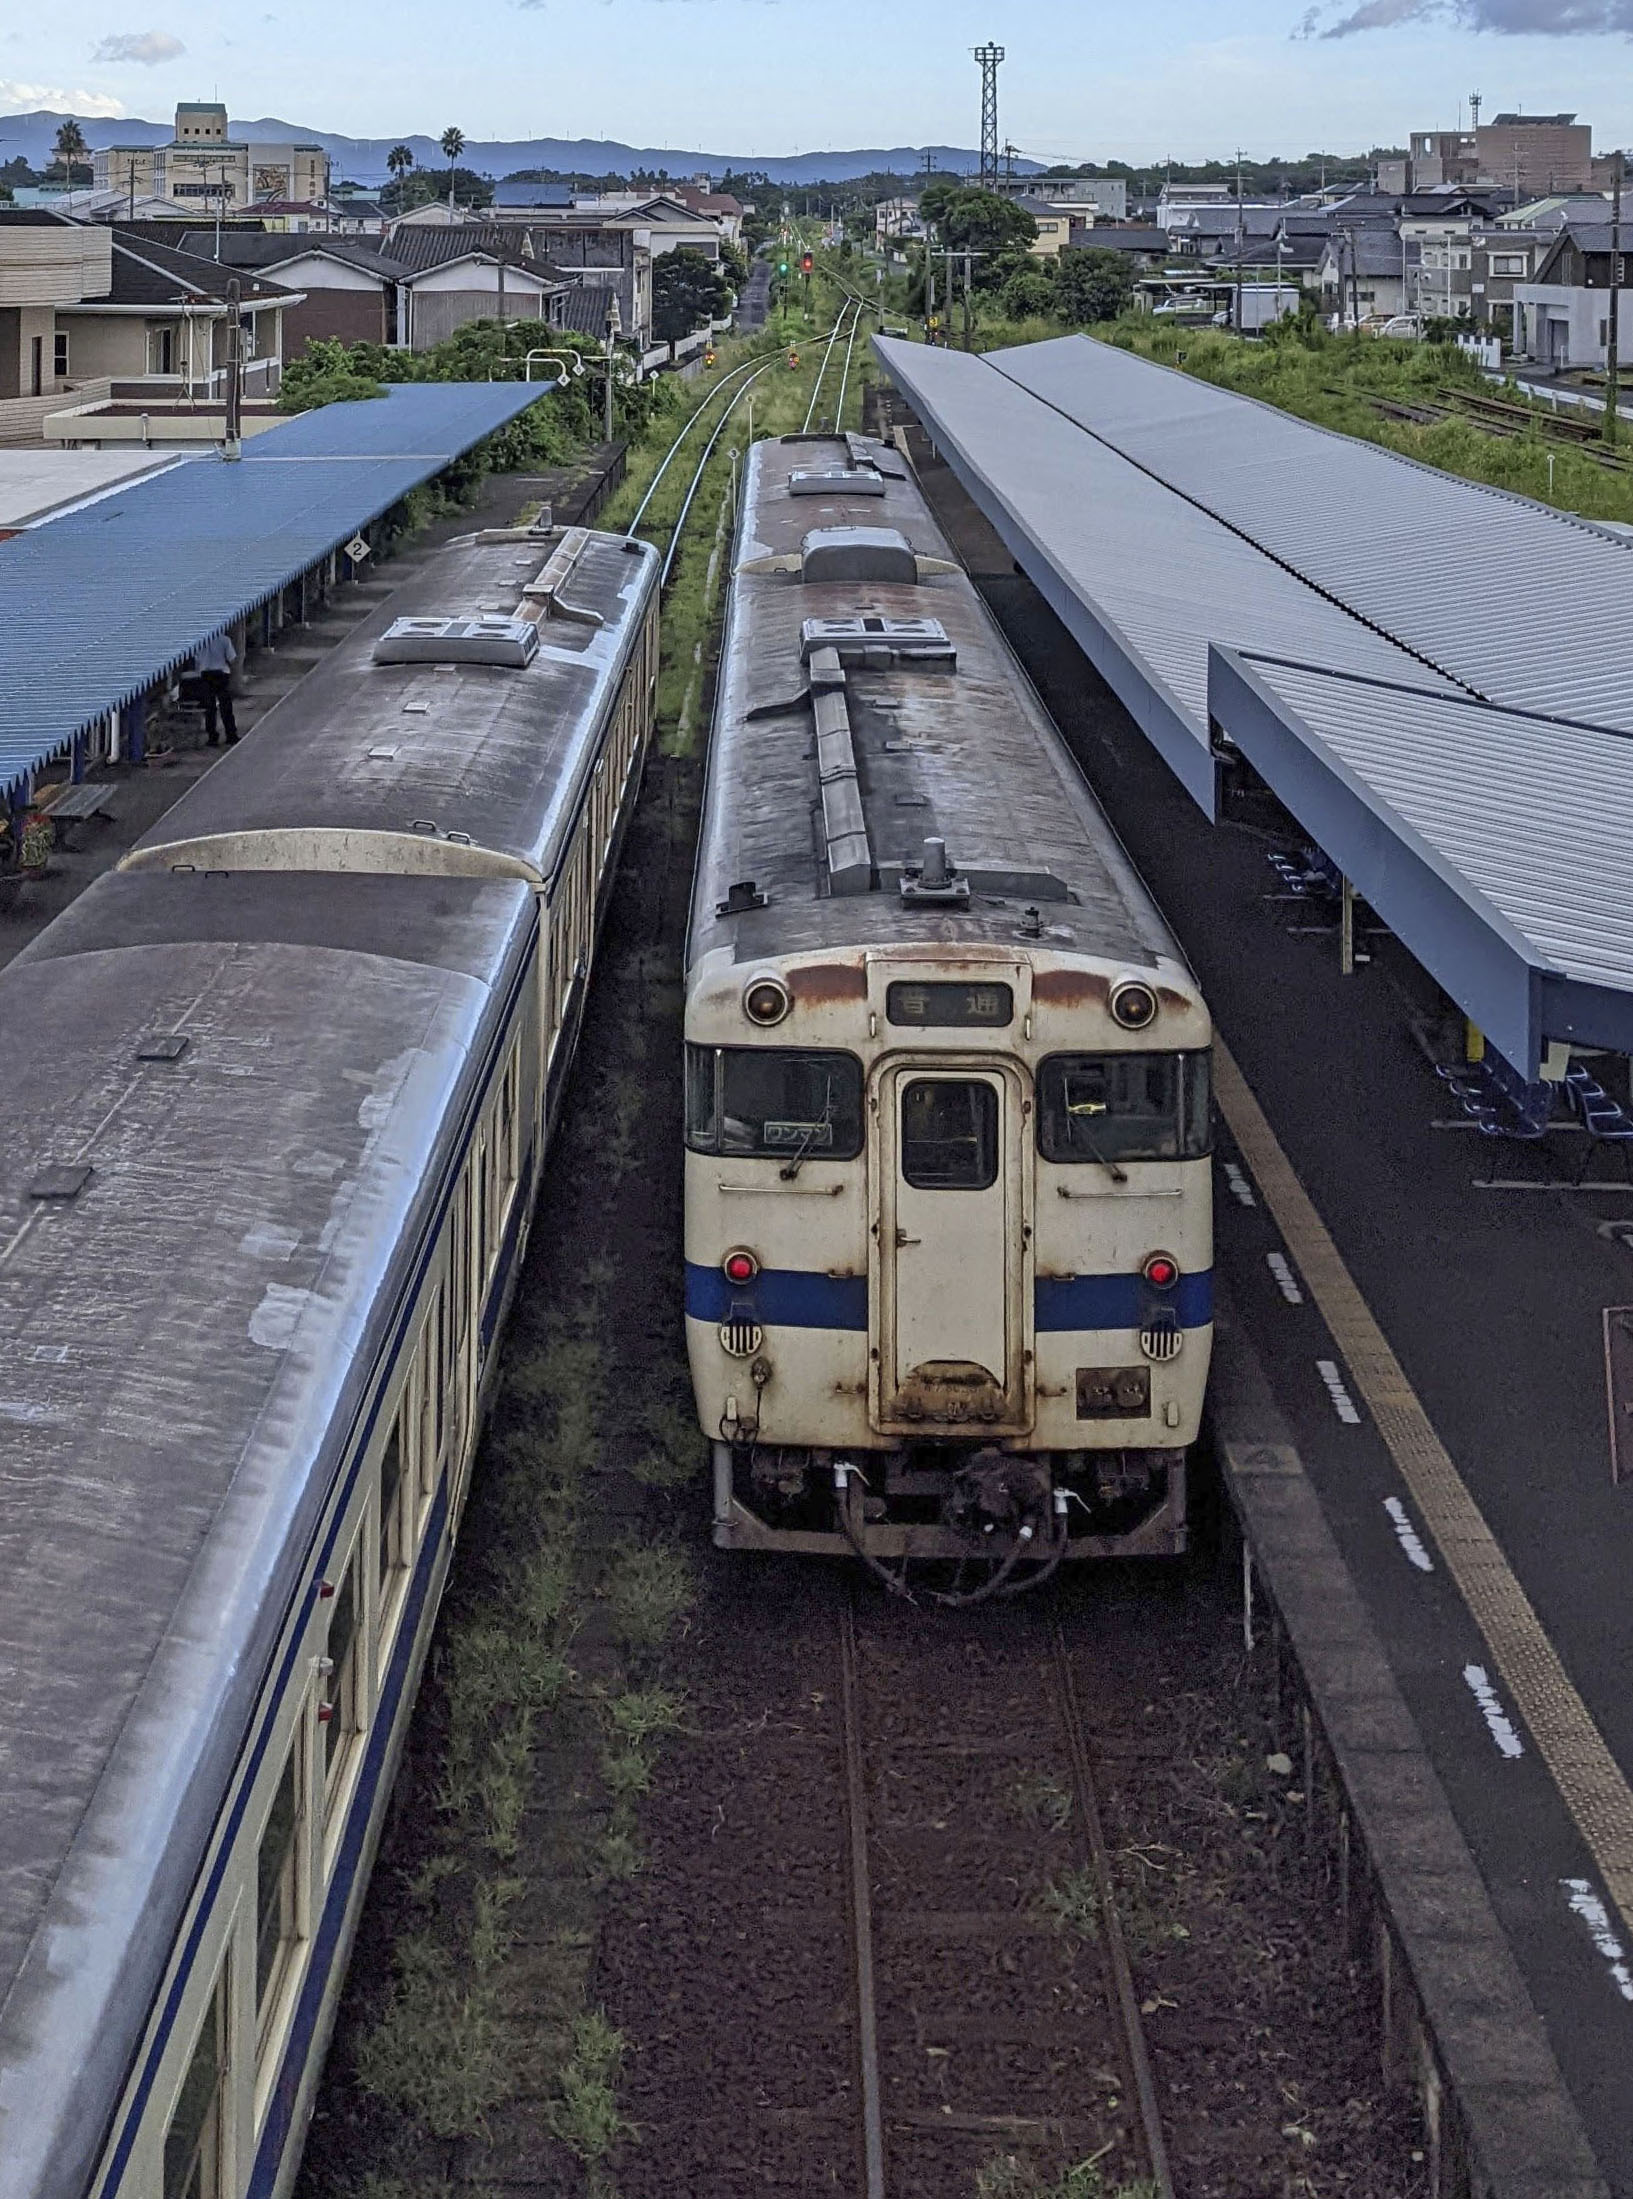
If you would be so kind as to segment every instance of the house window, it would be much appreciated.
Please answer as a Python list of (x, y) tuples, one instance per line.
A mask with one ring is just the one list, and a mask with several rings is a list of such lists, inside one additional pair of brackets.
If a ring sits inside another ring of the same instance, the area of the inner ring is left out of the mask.
[(217, 1981), (166, 2132), (163, 2159), (162, 2199), (220, 2199), (225, 2190), (225, 2111), (229, 2068), (227, 2018), (227, 1976), (225, 1966)]
[(171, 376), (174, 371), (174, 330), (168, 327), (150, 328), (148, 335), (148, 373), (159, 376)]
[(53, 344), (53, 369), (55, 377), (59, 380), (66, 379), (70, 372), (70, 355), (69, 332), (65, 330), (59, 330), (54, 333)]

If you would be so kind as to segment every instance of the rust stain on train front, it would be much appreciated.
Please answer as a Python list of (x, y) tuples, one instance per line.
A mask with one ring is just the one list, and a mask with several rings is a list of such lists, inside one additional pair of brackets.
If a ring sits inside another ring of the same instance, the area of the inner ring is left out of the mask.
[(795, 1004), (812, 1007), (834, 1003), (865, 1000), (867, 996), (867, 976), (865, 966), (859, 961), (853, 963), (828, 963), (789, 968), (785, 973), (790, 992)]

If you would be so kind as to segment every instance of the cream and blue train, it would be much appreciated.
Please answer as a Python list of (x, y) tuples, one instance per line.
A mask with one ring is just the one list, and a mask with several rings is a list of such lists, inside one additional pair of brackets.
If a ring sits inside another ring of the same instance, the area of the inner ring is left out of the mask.
[(138, 847), (0, 973), (0, 1977), (0, 2196), (10, 2199), (284, 2199), (293, 2186), (321, 2062), (446, 1573), (614, 868), (649, 742), (657, 659), (656, 556), (640, 546), (576, 532), (491, 534), (446, 547), (185, 795)]
[(1066, 1557), (1177, 1553), (1186, 1546), (1186, 1454), (1199, 1432), (1213, 1328), (1209, 1015), (1184, 958), (894, 447), (853, 436), (760, 443), (745, 475), (687, 953), (685, 1314), (699, 1417), (714, 1450), (714, 1536), (723, 1547), (859, 1553), (898, 1580), (912, 1560), (974, 1561), (963, 1582), (982, 1593), (1036, 1581)]

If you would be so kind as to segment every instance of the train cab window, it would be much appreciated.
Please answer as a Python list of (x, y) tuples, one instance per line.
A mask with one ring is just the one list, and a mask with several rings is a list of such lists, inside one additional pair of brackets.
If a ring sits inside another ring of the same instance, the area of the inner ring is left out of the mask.
[(997, 1179), (999, 1155), (999, 1095), (994, 1085), (981, 1080), (917, 1079), (904, 1084), (901, 1097), (901, 1173), (906, 1183), (917, 1189), (976, 1190), (989, 1188)]
[(789, 1160), (797, 1156), (852, 1160), (861, 1152), (863, 1132), (862, 1069), (856, 1058), (842, 1052), (757, 1048), (687, 1048), (687, 1145), (694, 1151)]
[(225, 2163), (227, 2086), (229, 2073), (227, 1974), (225, 1968), (218, 1979), (166, 2131), (163, 2158), (162, 2199), (221, 2199), (227, 2188)]
[(330, 1605), (324, 1710), (328, 1713), (322, 1718), (325, 1780), (332, 1801), (361, 1723), (359, 1578), (355, 1556), (348, 1564)]
[(280, 2000), (280, 1989), (300, 1937), (298, 1904), (301, 1810), (297, 1744), (286, 1761), (259, 1845), (257, 1861), (256, 1993), (258, 2036), (264, 2051)]
[(1202, 1158), (1211, 1150), (1210, 1055), (1201, 1051), (1056, 1055), (1044, 1061), (1039, 1072), (1039, 1143), (1042, 1156), (1051, 1162), (1116, 1162)]

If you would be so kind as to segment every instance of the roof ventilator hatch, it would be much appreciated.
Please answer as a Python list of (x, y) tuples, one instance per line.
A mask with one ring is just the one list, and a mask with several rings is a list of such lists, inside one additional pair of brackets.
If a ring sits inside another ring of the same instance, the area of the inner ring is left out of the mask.
[(834, 466), (820, 469), (810, 468), (794, 469), (789, 476), (788, 492), (792, 497), (839, 495), (883, 498), (886, 494), (885, 479), (871, 467)]
[(817, 648), (809, 656), (810, 693), (815, 723), (816, 751), (829, 891), (835, 896), (870, 892), (873, 882), (873, 857), (859, 785), (846, 688), (847, 675), (839, 650), (831, 645)]
[(525, 668), (539, 648), (537, 628), (530, 620), (501, 614), (486, 614), (468, 618), (421, 616), (398, 618), (374, 646), (373, 661), (378, 664), (469, 664), (508, 668)]

